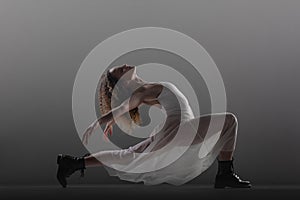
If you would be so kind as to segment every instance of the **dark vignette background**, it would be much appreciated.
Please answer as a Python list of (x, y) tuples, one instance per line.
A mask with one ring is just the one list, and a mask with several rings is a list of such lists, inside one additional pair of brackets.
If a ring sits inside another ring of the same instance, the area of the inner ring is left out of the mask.
[[(189, 35), (203, 45), (215, 61), (223, 77), (228, 97), (228, 109), (236, 114), (239, 120), (239, 133), (236, 154), (235, 169), (244, 177), (252, 180), (253, 184), (299, 184), (300, 167), (299, 152), (299, 133), (300, 97), (299, 93), (300, 29), (300, 0), (219, 0), (189, 1), (169, 0), (157, 1), (120, 0), (100, 1), (57, 0), (46, 1), (39, 0), (0, 0), (0, 91), (1, 97), (0, 114), (0, 185), (38, 185), (57, 184), (55, 177), (56, 169), (56, 154), (61, 153), (80, 155), (86, 151), (77, 136), (72, 116), (72, 90), (77, 70), (85, 57), (97, 44), (112, 35), (128, 29), (146, 26), (154, 26), (174, 29)], [(71, 183), (123, 184), (127, 183), (114, 177), (109, 177), (103, 168), (91, 168), (86, 173), (85, 179), (79, 179), (79, 173), (69, 179)], [(216, 162), (211, 168), (190, 183), (212, 184), (216, 168)]]

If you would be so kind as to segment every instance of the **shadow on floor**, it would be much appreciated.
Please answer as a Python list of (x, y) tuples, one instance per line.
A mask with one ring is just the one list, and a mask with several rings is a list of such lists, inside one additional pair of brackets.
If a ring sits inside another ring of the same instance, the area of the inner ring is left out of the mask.
[(289, 200), (294, 199), (300, 200), (300, 185), (291, 185), (269, 186), (264, 185), (252, 186), (252, 188), (242, 189), (238, 188), (214, 189), (212, 185), (192, 185), (174, 186), (166, 184), (152, 186), (148, 186), (140, 184), (126, 184), (122, 185), (70, 185), (66, 188), (62, 188), (58, 185), (44, 186), (0, 186), (0, 200), (9, 199), (37, 199), (44, 200), (53, 199), (58, 200), (62, 199), (71, 200), (77, 200), (96, 199), (100, 200), (105, 199), (123, 199), (137, 199), (141, 200), (146, 199), (197, 199), (201, 200), (218, 199), (231, 199), (229, 200), (237, 199), (241, 200), (256, 199), (254, 200), (266, 199), (270, 200), (279, 199)]

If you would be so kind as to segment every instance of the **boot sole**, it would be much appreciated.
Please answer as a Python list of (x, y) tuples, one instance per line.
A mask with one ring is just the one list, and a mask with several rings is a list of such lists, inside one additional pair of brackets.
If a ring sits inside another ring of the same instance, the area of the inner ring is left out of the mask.
[(218, 189), (233, 188), (251, 188), (252, 185), (250, 184), (251, 185), (240, 186), (236, 186), (238, 187), (225, 185), (221, 184), (223, 185), (214, 185), (214, 188)]
[(221, 189), (227, 187), (224, 185), (216, 185), (213, 187), (219, 189), (220, 188)]

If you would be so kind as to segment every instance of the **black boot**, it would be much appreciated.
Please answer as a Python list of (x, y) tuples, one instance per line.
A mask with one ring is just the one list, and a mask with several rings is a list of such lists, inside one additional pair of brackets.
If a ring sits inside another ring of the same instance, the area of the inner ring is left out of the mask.
[(249, 181), (241, 180), (238, 175), (234, 172), (233, 162), (234, 158), (232, 158), (232, 160), (225, 161), (221, 161), (217, 159), (218, 161), (218, 172), (215, 178), (215, 182), (214, 187), (217, 188), (223, 188), (227, 187), (236, 188), (250, 188), (251, 186), (250, 182)]
[(67, 185), (67, 183), (66, 178), (68, 177), (76, 171), (79, 170), (81, 171), (81, 177), (85, 176), (84, 175), (85, 166), (84, 157), (91, 154), (87, 154), (82, 157), (74, 157), (69, 155), (65, 155), (59, 154), (57, 157), (58, 170), (57, 171), (57, 178), (60, 184), (64, 187), (68, 186)]

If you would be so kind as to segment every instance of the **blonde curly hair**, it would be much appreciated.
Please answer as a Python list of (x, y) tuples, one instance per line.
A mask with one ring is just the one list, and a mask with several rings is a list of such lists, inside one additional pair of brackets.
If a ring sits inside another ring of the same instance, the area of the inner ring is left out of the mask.
[[(117, 81), (119, 80), (114, 77), (113, 77), (109, 71), (108, 69), (106, 72), (104, 72), (99, 81), (98, 98), (99, 107), (101, 116), (102, 116), (113, 109), (111, 108), (113, 108), (119, 105), (116, 105), (122, 103), (119, 94), (122, 92), (129, 92), (126, 88), (121, 86), (121, 84), (116, 85)], [(121, 116), (117, 119), (115, 119), (115, 122), (119, 125), (121, 129), (127, 133), (131, 134), (133, 130), (136, 126), (141, 124), (141, 118), (139, 113), (139, 109), (137, 107), (129, 111), (129, 116), (127, 112)], [(123, 91), (126, 90), (128, 91)]]

